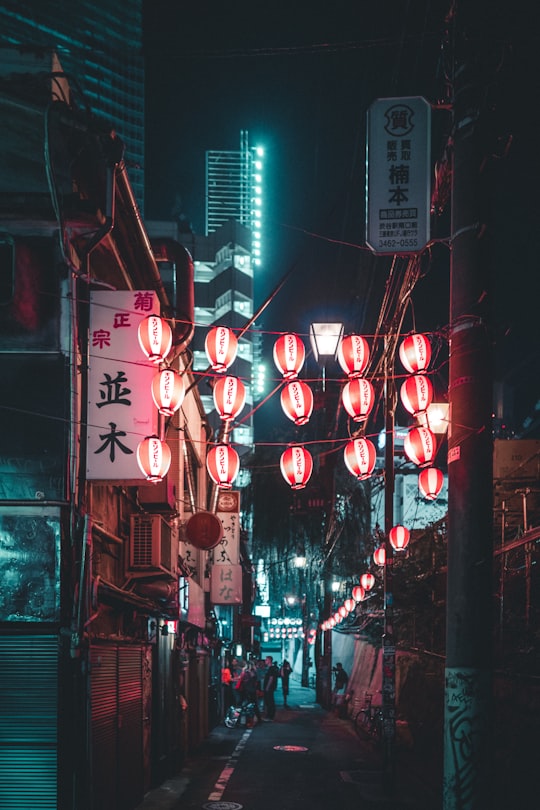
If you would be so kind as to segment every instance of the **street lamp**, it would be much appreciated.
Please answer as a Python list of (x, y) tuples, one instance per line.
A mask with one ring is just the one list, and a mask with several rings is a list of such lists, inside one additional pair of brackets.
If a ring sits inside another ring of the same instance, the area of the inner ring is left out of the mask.
[(328, 323), (312, 323), (310, 326), (310, 342), (316, 361), (322, 366), (323, 392), (325, 389), (325, 363), (328, 358), (335, 358), (341, 341), (343, 336), (344, 327), (342, 323), (336, 322)]

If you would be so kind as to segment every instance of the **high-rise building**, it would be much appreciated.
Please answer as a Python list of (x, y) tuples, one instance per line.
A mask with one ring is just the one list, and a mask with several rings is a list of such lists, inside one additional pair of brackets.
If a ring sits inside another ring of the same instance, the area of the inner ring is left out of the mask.
[(120, 3), (111, 3), (106, 0), (79, 0), (75, 3), (67, 3), (62, 0), (25, 0), (24, 4), (17, 0), (5, 0), (0, 7), (0, 44), (4, 59), (16, 58), (25, 53), (43, 56), (56, 53), (62, 70), (68, 73), (74, 104), (112, 122), (126, 149), (124, 159), (129, 172), (130, 182), (140, 210), (144, 214), (144, 66), (142, 52), (142, 0), (124, 0)]

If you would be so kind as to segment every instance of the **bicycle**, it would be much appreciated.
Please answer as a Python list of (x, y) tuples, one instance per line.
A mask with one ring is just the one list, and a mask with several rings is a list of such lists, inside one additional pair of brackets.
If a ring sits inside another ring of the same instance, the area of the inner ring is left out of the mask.
[(225, 714), (224, 723), (228, 728), (234, 728), (237, 726), (251, 726), (254, 724), (255, 710), (255, 705), (253, 702), (243, 701), (241, 705), (237, 706), (230, 706)]
[(365, 692), (364, 704), (356, 714), (354, 720), (354, 724), (355, 730), (358, 736), (363, 739), (368, 738), (376, 741), (380, 741), (382, 737), (383, 715), (382, 707), (379, 705), (373, 705), (373, 693)]

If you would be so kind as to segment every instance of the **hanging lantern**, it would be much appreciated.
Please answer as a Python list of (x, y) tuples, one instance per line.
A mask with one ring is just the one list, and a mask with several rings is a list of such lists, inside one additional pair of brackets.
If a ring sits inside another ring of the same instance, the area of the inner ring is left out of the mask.
[(150, 361), (157, 364), (163, 361), (170, 351), (172, 344), (172, 332), (171, 328), (167, 322), (157, 315), (149, 315), (140, 322), (138, 329), (138, 336), (140, 347)]
[(288, 333), (276, 339), (273, 350), (273, 356), (275, 364), (280, 372), (286, 380), (291, 380), (296, 378), (304, 363), (305, 357), (305, 348), (301, 339), (296, 334)]
[(205, 340), (205, 348), (206, 354), (212, 369), (220, 373), (224, 372), (233, 362), (236, 358), (238, 343), (236, 336), (230, 328), (222, 326), (217, 326), (210, 329)]
[(352, 590), (352, 596), (355, 602), (359, 602), (364, 600), (366, 594), (365, 589), (360, 585), (356, 585)]
[(351, 598), (349, 598), (345, 600), (344, 605), (349, 614), (351, 612), (353, 611), (356, 605), (355, 604), (355, 600)]
[(336, 621), (334, 617), (330, 617), (328, 621), (328, 624), (330, 628), (331, 628), (335, 627), (336, 623)]
[(417, 427), (409, 430), (404, 440), (404, 450), (409, 460), (421, 467), (429, 465), (432, 461), (435, 455), (436, 447), (436, 440), (432, 431), (427, 428), (421, 428)]
[(374, 390), (371, 382), (364, 378), (355, 378), (346, 383), (342, 391), (342, 402), (344, 407), (347, 412), (355, 421), (359, 422), (364, 420), (369, 416), (374, 404)]
[(403, 383), (400, 390), (400, 396), (402, 404), (407, 411), (414, 416), (426, 412), (432, 401), (433, 395), (433, 389), (432, 384), (428, 377), (420, 374), (415, 374), (407, 378)]
[(168, 445), (160, 440), (157, 436), (151, 436), (146, 438), (138, 444), (137, 451), (137, 461), (141, 470), (148, 481), (155, 482), (161, 481), (168, 471), (171, 463), (171, 451)]
[(297, 425), (303, 425), (307, 423), (312, 413), (314, 400), (312, 390), (306, 383), (296, 380), (289, 383), (282, 389), (281, 396), (281, 404), (285, 415)]
[(351, 379), (361, 377), (367, 366), (369, 361), (369, 347), (367, 341), (360, 335), (353, 334), (344, 337), (340, 343), (338, 348), (337, 359), (345, 374)]
[(281, 474), (294, 490), (304, 488), (310, 478), (313, 468), (313, 463), (311, 454), (301, 446), (296, 445), (287, 448), (282, 455), (280, 461)]
[(180, 408), (185, 396), (185, 385), (182, 375), (171, 368), (165, 368), (158, 372), (153, 378), (151, 388), (153, 400), (160, 413), (166, 416), (171, 416)]
[(229, 444), (221, 443), (210, 449), (207, 455), (206, 463), (208, 472), (213, 481), (220, 487), (224, 489), (230, 489), (238, 473), (240, 464), (238, 453)]
[(348, 612), (345, 606), (343, 605), (339, 607), (338, 611), (341, 617), (344, 618), (348, 615)]
[(239, 378), (227, 375), (218, 379), (215, 384), (213, 390), (214, 403), (217, 411), (220, 417), (223, 421), (232, 421), (242, 410), (245, 404), (246, 394), (245, 388), (243, 383)]
[(375, 564), (381, 567), (385, 565), (386, 559), (386, 550), (383, 545), (375, 550), (373, 556)]
[(369, 572), (362, 575), (360, 579), (360, 583), (364, 590), (368, 591), (372, 589), (375, 583), (375, 576)]
[(372, 474), (376, 461), (376, 452), (375, 447), (370, 440), (363, 438), (348, 441), (344, 451), (344, 459), (347, 467), (352, 474), (360, 480), (365, 480)]
[(402, 525), (398, 524), (391, 529), (389, 533), (389, 539), (394, 550), (399, 551), (406, 549), (409, 543), (410, 537), (410, 531)]
[(429, 341), (425, 335), (421, 334), (413, 334), (406, 337), (401, 344), (399, 350), (399, 356), (402, 363), (406, 370), (412, 374), (425, 370), (428, 366), (431, 359), (431, 346)]
[(418, 480), (419, 489), (423, 497), (429, 500), (435, 500), (441, 491), (444, 481), (444, 475), (439, 469), (432, 467), (427, 467), (420, 472)]

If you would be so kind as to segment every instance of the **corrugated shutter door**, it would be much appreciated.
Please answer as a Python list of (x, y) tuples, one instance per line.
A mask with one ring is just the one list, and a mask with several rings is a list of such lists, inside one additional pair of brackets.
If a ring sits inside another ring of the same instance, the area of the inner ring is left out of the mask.
[(0, 807), (6, 810), (50, 810), (57, 809), (58, 664), (58, 638), (54, 635), (39, 635), (0, 636), (0, 775)]
[(117, 810), (116, 797), (117, 724), (117, 646), (96, 645), (91, 647), (91, 706), (92, 728), (92, 784), (93, 806), (94, 810)]
[(142, 647), (118, 647), (118, 686), (119, 712), (118, 735), (118, 810), (129, 810), (141, 802), (144, 794), (144, 773), (142, 747)]

